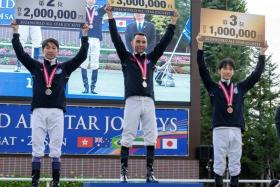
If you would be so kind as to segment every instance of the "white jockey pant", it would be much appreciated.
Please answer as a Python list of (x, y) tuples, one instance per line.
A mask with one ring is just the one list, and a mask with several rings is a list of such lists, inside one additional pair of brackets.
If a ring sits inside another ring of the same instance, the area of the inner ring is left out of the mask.
[(100, 40), (97, 38), (95, 38), (89, 37), (89, 41), (88, 39), (89, 45), (87, 59), (81, 64), (81, 68), (86, 69), (91, 69), (95, 70), (99, 68), (99, 64), (100, 48)]
[(19, 25), (19, 29), (18, 32), (20, 35), (20, 42), (24, 47), (27, 42), (30, 35), (32, 46), (32, 55), (30, 56), (34, 57), (34, 52), (33, 48), (40, 48), (41, 46), (42, 40), (42, 36), (41, 27), (39, 26), (20, 25)]
[(64, 130), (64, 114), (62, 109), (54, 108), (35, 108), (32, 113), (31, 117), (32, 139), (32, 156), (35, 157), (42, 157), (44, 156), (45, 144), (45, 140), (47, 133), (49, 136), (49, 144), (50, 152), (49, 157), (55, 158), (59, 158), (61, 155), (61, 149), (63, 140)]
[(242, 142), (241, 129), (236, 127), (218, 127), (213, 129), (213, 135), (214, 157), (214, 172), (222, 177), (224, 173), (226, 168), (226, 157), (228, 157), (228, 165), (230, 176), (236, 176), (240, 174), (241, 169), (241, 165), (240, 161), (242, 154)]
[(127, 147), (131, 147), (135, 138), (136, 137), (138, 128), (141, 122), (142, 129), (144, 133), (144, 137), (145, 145), (148, 146), (155, 146), (157, 139), (158, 134), (157, 127), (155, 112), (155, 105), (153, 99), (149, 97), (139, 96), (131, 96), (126, 99), (125, 103), (124, 116), (123, 129), (121, 141), (121, 145)]

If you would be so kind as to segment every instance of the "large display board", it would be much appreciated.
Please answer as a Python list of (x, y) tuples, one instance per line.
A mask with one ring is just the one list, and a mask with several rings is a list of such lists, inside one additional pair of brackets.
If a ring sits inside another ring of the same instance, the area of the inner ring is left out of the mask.
[[(191, 56), (189, 52), (189, 45), (187, 41), (182, 39), (178, 40), (185, 33), (192, 34), (178, 29), (174, 41), (169, 45), (165, 54), (161, 57), (155, 70), (154, 84), (155, 98), (155, 102), (165, 104), (172, 103), (176, 103), (187, 106), (191, 104), (191, 89), (190, 60)], [(106, 14), (105, 13), (102, 24), (102, 31), (103, 39), (101, 42), (98, 77), (96, 85), (96, 92), (99, 94), (83, 94), (83, 81), (80, 68), (73, 72), (69, 80), (66, 90), (67, 98), (75, 100), (119, 101), (122, 101), (124, 97), (124, 87), (123, 74), (121, 70), (121, 66), (110, 37), (108, 30), (108, 23)], [(0, 97), (19, 98), (32, 98), (32, 78), (29, 72), (23, 67), (20, 72), (14, 72), (16, 62), (16, 58), (13, 50), (11, 46), (12, 31), (9, 25), (14, 17), (16, 0), (2, 0), (0, 7), (0, 25), (0, 77), (2, 81), (0, 81)], [(41, 27), (43, 40), (49, 37), (57, 38), (60, 43), (59, 61), (64, 61), (72, 57), (77, 53), (80, 43), (79, 38), (80, 34), (80, 30), (76, 29), (47, 27)], [(125, 43), (125, 31), (127, 26), (134, 21), (133, 14), (121, 12), (114, 12), (119, 32)], [(32, 50), (31, 38), (29, 37), (28, 42), (25, 46), (25, 49), (31, 56)], [(181, 16), (188, 18), (191, 11), (180, 12)], [(104, 0), (97, 0), (97, 7), (101, 8), (105, 2)], [(156, 26), (157, 32), (157, 43), (162, 35), (159, 30), (160, 27)], [(88, 78), (90, 85), (92, 71), (87, 69)], [(146, 15), (147, 20), (151, 21), (151, 15)], [(40, 51), (40, 59), (43, 59), (42, 51)], [(190, 1), (186, 1), (187, 5), (190, 6)], [(161, 66), (165, 63), (169, 64), (166, 66)]]

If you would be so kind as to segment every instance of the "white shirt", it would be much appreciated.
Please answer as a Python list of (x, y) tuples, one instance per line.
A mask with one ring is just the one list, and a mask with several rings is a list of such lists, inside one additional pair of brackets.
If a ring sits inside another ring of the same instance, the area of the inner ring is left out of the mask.
[(223, 82), (227, 84), (229, 87), (229, 85), (231, 81), (229, 80), (221, 79), (221, 82)]
[(49, 61), (51, 66), (58, 64), (57, 63), (57, 58), (51, 59), (52, 60), (45, 58), (45, 60)]
[[(137, 29), (138, 30), (140, 30), (140, 32), (143, 28), (144, 21), (142, 22), (140, 22), (136, 21)], [(137, 27), (140, 26), (140, 28)], [(139, 24), (140, 24), (140, 25), (139, 26)]]

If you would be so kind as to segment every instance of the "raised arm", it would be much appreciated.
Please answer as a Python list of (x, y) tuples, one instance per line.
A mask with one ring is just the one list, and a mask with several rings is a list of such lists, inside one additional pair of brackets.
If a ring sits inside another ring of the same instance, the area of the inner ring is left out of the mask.
[(65, 65), (69, 75), (71, 73), (75, 70), (86, 60), (88, 51), (89, 44), (88, 41), (88, 26), (87, 24), (83, 24), (82, 30), (81, 45), (81, 46), (78, 53), (77, 52), (76, 56), (69, 60), (70, 61), (65, 62)]
[(205, 63), (203, 51), (204, 37), (199, 34), (198, 35), (196, 38), (197, 43), (198, 45), (197, 58), (197, 62), (199, 70), (199, 73), (202, 80), (207, 90), (209, 91), (209, 89), (212, 85), (216, 84), (215, 83), (212, 79), (208, 70)]
[(116, 25), (116, 23), (113, 17), (112, 10), (112, 8), (108, 3), (105, 8), (106, 13), (107, 12), (109, 24), (109, 28), (112, 41), (116, 49), (118, 55), (121, 61), (121, 63), (123, 63), (125, 58), (128, 53), (124, 44), (118, 32)]
[(177, 10), (174, 10), (174, 13), (172, 17), (171, 16), (171, 21), (167, 28), (165, 33), (158, 44), (156, 46), (153, 51), (149, 54), (150, 61), (156, 63), (158, 59), (162, 56), (167, 47), (171, 41), (173, 37), (175, 29), (175, 26), (179, 17), (179, 14)]
[(35, 59), (31, 58), (31, 56), (27, 53), (25, 52), (19, 39), (20, 35), (18, 32), (18, 26), (15, 20), (13, 20), (12, 25), (13, 34), (12, 43), (14, 50), (19, 61), (20, 61), (31, 73), (33, 68), (37, 62)]
[(240, 85), (242, 89), (244, 89), (245, 92), (252, 88), (259, 80), (263, 71), (264, 71), (265, 63), (265, 53), (268, 47), (268, 45), (266, 41), (264, 45), (265, 46), (262, 46), (260, 50), (260, 54), (258, 58), (258, 62), (256, 67), (255, 69), (244, 81), (240, 82)]
[(278, 106), (276, 110), (275, 119), (275, 123), (277, 131), (277, 135), (280, 139), (280, 106)]

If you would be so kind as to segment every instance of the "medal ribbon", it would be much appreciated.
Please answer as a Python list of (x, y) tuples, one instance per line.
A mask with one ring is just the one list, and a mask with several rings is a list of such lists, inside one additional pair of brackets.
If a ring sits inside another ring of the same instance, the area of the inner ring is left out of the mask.
[(225, 87), (222, 83), (223, 82), (219, 81), (219, 84), (221, 87), (225, 97), (226, 97), (227, 104), (228, 106), (232, 106), (233, 98), (233, 89), (234, 91), (233, 87), (233, 83), (231, 83), (230, 88), (229, 94)]
[(57, 65), (58, 66), (57, 64), (53, 70), (52, 69), (50, 76), (48, 74), (47, 69), (44, 63), (43, 62), (44, 77), (46, 83), (46, 87), (48, 88), (52, 88), (51, 87), (55, 73), (57, 69)]
[(144, 80), (148, 79), (147, 78), (147, 58), (145, 57), (143, 65), (142, 64), (134, 55), (133, 57), (138, 65), (140, 69), (143, 81)]
[(92, 13), (90, 13), (89, 8), (86, 8), (87, 15), (89, 20), (89, 24), (92, 25), (93, 23), (95, 11), (95, 9), (94, 7)]

